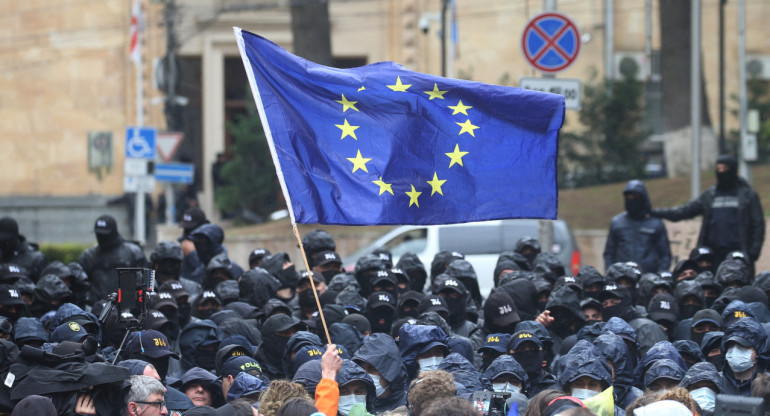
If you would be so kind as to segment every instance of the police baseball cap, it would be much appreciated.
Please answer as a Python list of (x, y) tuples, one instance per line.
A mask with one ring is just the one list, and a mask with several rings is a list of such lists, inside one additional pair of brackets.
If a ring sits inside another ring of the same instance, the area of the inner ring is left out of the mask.
[(248, 260), (248, 262), (250, 265), (256, 261), (258, 261), (262, 259), (266, 256), (271, 255), (271, 253), (269, 250), (262, 248), (257, 248), (250, 253)]
[(94, 232), (97, 234), (107, 235), (117, 232), (117, 224), (115, 218), (109, 215), (103, 215), (98, 217), (94, 225)]
[(484, 319), (489, 321), (493, 324), (499, 326), (506, 326), (521, 321), (521, 319), (517, 311), (516, 305), (511, 297), (507, 294), (503, 292), (495, 292), (490, 295), (484, 304)]
[(507, 349), (510, 351), (516, 350), (522, 343), (527, 342), (532, 342), (536, 344), (542, 350), (542, 342), (534, 333), (526, 331), (518, 331), (512, 335), (508, 343)]
[(310, 272), (303, 270), (300, 274), (298, 281), (298, 284), (304, 280), (309, 280), (309, 277), (312, 276), (314, 282), (317, 283), (325, 282), (325, 281), (322, 274), (317, 272), (310, 271)]
[(300, 320), (292, 316), (287, 315), (278, 313), (280, 314), (273, 315), (266, 319), (263, 324), (262, 331), (263, 334), (269, 334), (271, 333), (285, 331), (291, 328), (301, 325)]
[(708, 322), (712, 323), (718, 327), (722, 327), (723, 321), (722, 317), (716, 310), (710, 309), (701, 309), (695, 313), (692, 319), (692, 328), (702, 323)]
[(464, 284), (460, 281), (456, 279), (452, 278), (447, 278), (440, 282), (435, 293), (439, 293), (446, 290), (451, 290), (462, 295), (465, 294), (465, 288)]
[(158, 288), (159, 292), (167, 292), (171, 294), (178, 303), (180, 298), (185, 297), (185, 296), (189, 298), (190, 294), (185, 288), (180, 281), (176, 280), (170, 280), (165, 282)]
[(623, 298), (623, 295), (627, 292), (627, 288), (623, 287), (624, 286), (619, 286), (613, 283), (607, 285), (602, 289), (598, 295), (598, 300), (601, 302), (608, 299), (613, 298)]
[(367, 300), (367, 309), (372, 310), (381, 307), (385, 306), (391, 309), (395, 312), (396, 310), (396, 300), (392, 294), (387, 292), (381, 291), (372, 293)]
[(184, 254), (180, 244), (174, 241), (160, 241), (150, 255), (150, 260), (152, 263), (156, 263), (161, 260), (167, 259), (171, 259), (181, 261), (184, 259)]
[(0, 305), (25, 305), (25, 302), (21, 296), (20, 291), (13, 286), (8, 284), (0, 284)]
[(670, 294), (665, 293), (661, 294), (656, 294), (651, 300), (648, 306), (649, 316), (654, 321), (664, 320), (673, 323), (677, 323), (679, 313), (676, 298)]
[(715, 253), (708, 247), (697, 247), (690, 252), (689, 259), (696, 261), (708, 260), (709, 261), (714, 261), (715, 257)]
[(127, 352), (130, 354), (141, 354), (153, 358), (162, 358), (170, 356), (179, 360), (179, 355), (170, 350), (170, 344), (167, 337), (159, 331), (150, 329), (144, 331), (134, 332), (128, 343)]
[(446, 318), (448, 316), (449, 312), (448, 306), (445, 300), (441, 296), (437, 295), (427, 295), (420, 301), (418, 310), (420, 314), (427, 312), (435, 312), (442, 316)]
[(169, 292), (162, 291), (164, 292), (149, 292), (151, 293), (148, 304), (150, 309), (154, 309), (159, 310), (164, 307), (172, 307), (175, 311), (179, 308), (176, 300), (174, 296)]
[(389, 270), (377, 270), (375, 274), (370, 277), (370, 282), (373, 287), (379, 284), (388, 283), (393, 285), (397, 285), (397, 280), (394, 274)]
[(7, 283), (13, 283), (17, 282), (21, 278), (26, 277), (25, 271), (22, 267), (15, 264), (9, 263), (4, 264), (0, 265), (0, 282)]
[(198, 305), (200, 305), (209, 300), (213, 300), (217, 302), (220, 306), (221, 305), (223, 304), (221, 300), (217, 294), (213, 291), (209, 290), (206, 290), (201, 293), (199, 300), (198, 298)]
[(258, 361), (251, 357), (247, 356), (233, 356), (224, 361), (222, 365), (221, 374), (222, 378), (229, 376), (235, 377), (240, 373), (255, 369), (262, 373), (262, 368)]
[(315, 256), (314, 260), (314, 264), (317, 266), (325, 265), (331, 263), (337, 263), (342, 264), (342, 260), (338, 253), (331, 251), (322, 251)]
[(483, 346), (478, 349), (478, 353), (482, 353), (486, 350), (494, 351), (503, 353), (507, 353), (507, 345), (511, 337), (511, 334), (501, 333), (494, 333), (488, 335)]
[(200, 208), (196, 207), (192, 207), (185, 211), (179, 224), (185, 231), (190, 231), (196, 228), (201, 225), (209, 223), (204, 212)]
[(66, 341), (79, 342), (90, 334), (81, 325), (74, 321), (70, 321), (62, 324), (55, 328), (50, 337), (50, 342), (59, 342)]

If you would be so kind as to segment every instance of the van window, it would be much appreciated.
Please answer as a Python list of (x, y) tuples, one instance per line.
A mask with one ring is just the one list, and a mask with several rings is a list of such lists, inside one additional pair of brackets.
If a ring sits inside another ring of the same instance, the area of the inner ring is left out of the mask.
[(398, 258), (407, 252), (420, 253), (425, 249), (427, 242), (427, 228), (421, 228), (419, 229), (409, 230), (395, 237), (386, 243), (384, 247), (391, 251), (393, 257)]
[(481, 226), (440, 227), (438, 231), (439, 246), (440, 250), (455, 251), (468, 255), (481, 254), (499, 254), (502, 250), (502, 245), (501, 230), (499, 226)]

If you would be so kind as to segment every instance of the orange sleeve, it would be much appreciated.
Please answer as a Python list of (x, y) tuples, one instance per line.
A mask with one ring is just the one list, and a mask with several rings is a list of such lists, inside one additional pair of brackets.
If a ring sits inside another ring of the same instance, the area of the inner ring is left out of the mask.
[(328, 416), (337, 416), (339, 399), (339, 389), (336, 381), (326, 378), (322, 378), (316, 388), (315, 395), (315, 405), (318, 411)]

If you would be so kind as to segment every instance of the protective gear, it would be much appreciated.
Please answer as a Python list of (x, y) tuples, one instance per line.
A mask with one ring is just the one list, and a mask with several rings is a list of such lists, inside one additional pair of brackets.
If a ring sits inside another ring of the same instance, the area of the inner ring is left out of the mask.
[(431, 357), (427, 358), (418, 360), (418, 364), (421, 371), (430, 371), (438, 369), (439, 364), (443, 361), (444, 357)]
[(181, 272), (181, 262), (170, 259), (162, 259), (156, 266), (156, 271), (159, 275), (168, 276), (172, 276), (172, 279), (177, 279)]
[(516, 361), (520, 363), (529, 377), (533, 379), (537, 378), (543, 370), (542, 364), (544, 360), (544, 354), (542, 350), (535, 351), (529, 351), (519, 352), (512, 354)]
[(647, 202), (642, 198), (625, 198), (625, 209), (630, 217), (636, 220), (640, 220), (644, 218), (647, 213)]
[(702, 309), (704, 309), (699, 305), (681, 305), (679, 308), (680, 313), (680, 317), (679, 318), (683, 320), (684, 319), (692, 318), (696, 312)]
[(325, 282), (327, 282), (327, 284), (331, 281), (333, 277), (340, 273), (340, 271), (336, 270), (328, 270), (321, 272), (321, 273), (324, 278)]
[(723, 354), (719, 354), (714, 356), (706, 357), (706, 361), (710, 362), (711, 363), (718, 369), (723, 369), (725, 362), (725, 357)]
[(307, 289), (301, 292), (300, 291), (298, 298), (300, 306), (305, 307), (312, 307), (316, 306), (315, 297), (313, 293), (312, 289)]
[(702, 410), (709, 412), (713, 412), (715, 408), (715, 403), (716, 393), (708, 387), (702, 387), (691, 391), (690, 392), (691, 397), (698, 403)]
[(729, 348), (725, 357), (728, 364), (735, 374), (752, 368), (754, 363), (751, 359), (752, 352), (750, 348), (745, 348), (738, 345), (734, 345)]
[(506, 383), (492, 383), (493, 391), (498, 392), (502, 392), (519, 393), (521, 389), (520, 387), (511, 384), (506, 382)]
[(197, 309), (196, 316), (200, 319), (210, 319), (212, 315), (216, 312), (213, 308), (208, 308), (210, 309), (198, 310)]
[(183, 328), (186, 325), (190, 322), (191, 316), (191, 305), (188, 301), (188, 303), (182, 303), (178, 305), (179, 326)]
[(263, 334), (264, 339), (262, 345), (265, 348), (266, 352), (274, 356), (281, 357), (285, 349), (288, 342), (289, 338), (283, 337), (278, 335), (274, 333)]
[(351, 409), (355, 404), (362, 403), (365, 405), (366, 401), (366, 395), (357, 395), (352, 394), (348, 395), (339, 397), (338, 411), (341, 415), (346, 416), (348, 415)]
[(385, 393), (385, 388), (381, 386), (380, 382), (380, 378), (378, 375), (370, 374), (369, 375), (372, 379), (375, 387), (376, 393), (376, 397), (378, 397)]
[(571, 394), (572, 396), (577, 398), (581, 400), (584, 400), (595, 396), (601, 393), (593, 390), (578, 388), (573, 388)]
[(206, 350), (198, 349), (197, 354), (195, 358), (197, 366), (207, 370), (211, 370), (215, 368), (215, 362), (216, 350)]
[(727, 190), (734, 189), (736, 186), (738, 181), (737, 174), (733, 169), (729, 169), (723, 172), (716, 171), (717, 185), (717, 189), (722, 190)]

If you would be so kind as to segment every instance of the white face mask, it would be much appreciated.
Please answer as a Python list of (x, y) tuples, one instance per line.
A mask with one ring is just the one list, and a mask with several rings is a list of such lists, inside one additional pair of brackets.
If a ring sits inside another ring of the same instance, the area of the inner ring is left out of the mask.
[(577, 388), (573, 388), (572, 391), (572, 396), (577, 398), (581, 400), (587, 399), (595, 396), (599, 394), (599, 392), (593, 390), (587, 389)]
[(430, 371), (438, 369), (439, 364), (443, 361), (444, 357), (431, 357), (419, 360), (418, 361), (419, 366), (421, 371)]
[(690, 392), (691, 397), (695, 400), (704, 411), (713, 412), (715, 408), (715, 401), (716, 393), (708, 387), (703, 387), (694, 390)]
[(366, 395), (357, 395), (352, 394), (348, 395), (339, 397), (338, 412), (343, 415), (347, 416), (354, 405), (358, 403), (363, 403), (365, 406), (366, 400)]
[(725, 358), (732, 371), (737, 373), (749, 370), (754, 364), (751, 358), (752, 352), (751, 348), (745, 348), (738, 345), (732, 345), (727, 352)]
[(373, 380), (376, 391), (376, 397), (380, 397), (383, 393), (384, 394), (386, 389), (381, 386), (380, 381), (380, 376), (369, 374), (369, 375), (372, 379)]
[(506, 382), (506, 383), (492, 383), (493, 391), (498, 392), (504, 392), (517, 393), (521, 391), (520, 387), (511, 384)]

